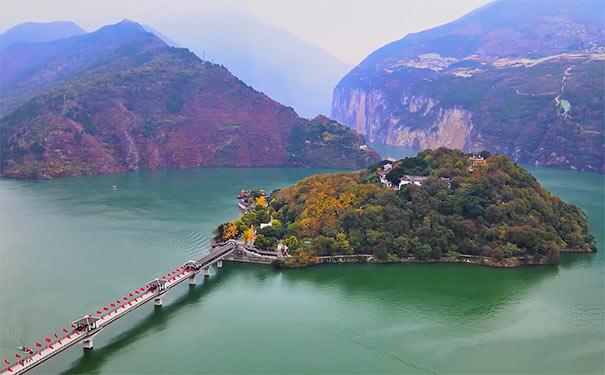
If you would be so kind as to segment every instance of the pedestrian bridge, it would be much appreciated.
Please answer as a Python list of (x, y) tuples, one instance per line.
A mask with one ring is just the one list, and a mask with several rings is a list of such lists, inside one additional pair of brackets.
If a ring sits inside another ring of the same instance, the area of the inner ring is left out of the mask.
[(16, 353), (12, 363), (8, 359), (4, 359), (4, 368), (0, 373), (2, 375), (11, 375), (22, 374), (70, 348), (81, 343), (84, 349), (93, 349), (93, 338), (108, 326), (146, 303), (153, 301), (154, 305), (159, 306), (163, 304), (162, 298), (169, 290), (186, 281), (191, 285), (196, 285), (196, 275), (201, 272), (205, 276), (210, 276), (210, 268), (214, 265), (221, 269), (223, 260), (262, 263), (269, 263), (276, 258), (263, 254), (254, 253), (249, 247), (237, 243), (234, 239), (212, 247), (208, 254), (197, 260), (188, 261), (182, 266), (148, 282), (145, 286), (136, 289), (99, 310), (94, 314), (87, 315), (72, 322), (68, 328), (63, 328), (60, 332), (35, 343), (30, 347), (25, 347), (21, 353)]

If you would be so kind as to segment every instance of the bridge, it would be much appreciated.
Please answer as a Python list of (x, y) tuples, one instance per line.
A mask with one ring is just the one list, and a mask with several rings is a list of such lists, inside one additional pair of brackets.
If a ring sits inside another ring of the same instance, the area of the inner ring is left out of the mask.
[(63, 328), (60, 334), (55, 333), (51, 338), (44, 338), (43, 343), (37, 342), (31, 347), (24, 347), (22, 353), (16, 353), (12, 364), (8, 359), (4, 359), (5, 368), (1, 371), (0, 375), (13, 375), (22, 374), (28, 371), (81, 342), (85, 350), (93, 348), (93, 339), (107, 326), (152, 300), (155, 306), (162, 306), (163, 302), (162, 298), (168, 291), (187, 280), (190, 285), (196, 285), (196, 275), (202, 272), (203, 276), (210, 276), (210, 269), (214, 264), (218, 268), (222, 267), (223, 260), (269, 264), (277, 257), (255, 252), (253, 248), (239, 243), (234, 240), (219, 244), (213, 244), (209, 253), (198, 260), (190, 260), (180, 267), (150, 281), (143, 287), (138, 288), (97, 311), (95, 315), (87, 315), (76, 320), (70, 324), (69, 329)]

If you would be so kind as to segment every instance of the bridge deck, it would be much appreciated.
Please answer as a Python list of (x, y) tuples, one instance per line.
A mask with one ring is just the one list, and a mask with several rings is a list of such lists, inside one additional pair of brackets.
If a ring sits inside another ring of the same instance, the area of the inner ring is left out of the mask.
[(162, 277), (166, 282), (162, 291), (156, 291), (146, 288), (140, 288), (129, 294), (128, 299), (116, 300), (117, 305), (106, 312), (98, 315), (100, 319), (96, 323), (96, 328), (89, 331), (79, 331), (72, 329), (62, 336), (54, 339), (39, 350), (29, 354), (24, 353), (19, 361), (4, 368), (0, 373), (2, 375), (15, 375), (24, 373), (28, 371), (76, 344), (92, 339), (106, 326), (119, 319), (146, 303), (159, 297), (189, 278), (196, 275), (202, 269), (206, 269), (229, 255), (238, 248), (234, 241), (210, 250), (211, 252), (197, 260), (198, 269), (192, 270), (182, 268), (171, 272)]

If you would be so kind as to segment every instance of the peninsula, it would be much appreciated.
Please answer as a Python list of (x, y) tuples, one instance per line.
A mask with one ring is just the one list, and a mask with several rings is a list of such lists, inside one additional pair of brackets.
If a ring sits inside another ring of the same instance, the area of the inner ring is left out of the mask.
[(551, 194), (526, 170), (505, 156), (491, 155), (485, 151), (480, 154), (468, 154), (445, 148), (421, 151), (417, 156), (398, 160), (385, 160), (361, 171), (311, 176), (290, 187), (274, 191), (268, 196), (258, 191), (246, 192), (240, 199), (240, 207), (245, 206), (245, 215), (234, 221), (222, 224), (216, 230), (217, 240), (237, 239), (265, 253), (276, 252), (275, 266), (288, 268), (338, 262), (460, 262), (502, 267), (542, 264), (557, 265), (561, 252), (595, 252), (596, 248), (594, 237), (589, 233), (586, 215), (577, 207)]

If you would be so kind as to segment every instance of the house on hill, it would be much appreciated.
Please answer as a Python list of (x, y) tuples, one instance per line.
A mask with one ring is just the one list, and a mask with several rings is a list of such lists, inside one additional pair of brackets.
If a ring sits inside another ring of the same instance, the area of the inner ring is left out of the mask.
[[(413, 184), (419, 186), (421, 186), (425, 180), (431, 177), (432, 176), (423, 176), (407, 175), (402, 176), (400, 179), (399, 185), (394, 189), (399, 190), (404, 186), (408, 184)], [(452, 187), (451, 186), (451, 181), (449, 178), (443, 177), (438, 178), (443, 181), (447, 181), (448, 183), (448, 188)]]

